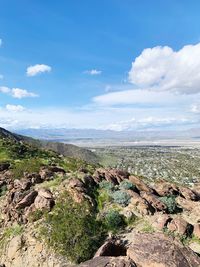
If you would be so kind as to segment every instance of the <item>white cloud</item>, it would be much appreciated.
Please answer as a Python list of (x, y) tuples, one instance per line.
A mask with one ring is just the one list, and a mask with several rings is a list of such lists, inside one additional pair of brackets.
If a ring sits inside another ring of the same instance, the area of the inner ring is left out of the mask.
[(200, 104), (193, 104), (191, 107), (190, 111), (193, 113), (200, 113)]
[(180, 125), (184, 125), (197, 123), (198, 122), (194, 120), (194, 121), (188, 118), (180, 117), (182, 118), (176, 117), (153, 117), (149, 116), (151, 117), (144, 117), (139, 119), (133, 118), (129, 120), (122, 121), (116, 122), (118, 123), (113, 123), (105, 127), (105, 129), (108, 129), (118, 131), (141, 130), (148, 129), (153, 129), (167, 127)]
[(31, 97), (37, 97), (38, 95), (34, 93), (30, 92), (26, 91), (28, 90), (17, 88), (13, 88), (11, 91), (11, 95), (15, 98), (22, 99), (20, 98)]
[(195, 95), (184, 95), (174, 94), (170, 92), (164, 92), (158, 91), (160, 92), (151, 91), (147, 89), (135, 89), (131, 90), (127, 90), (114, 92), (110, 92), (102, 95), (97, 96), (93, 98), (93, 102), (99, 105), (105, 105), (109, 106), (116, 105), (125, 105), (129, 104), (138, 105), (167, 105), (172, 106), (172, 105), (176, 106), (179, 105), (188, 104), (198, 96), (200, 97), (200, 94), (193, 96)]
[(95, 75), (99, 75), (103, 72), (101, 70), (93, 69), (85, 71), (85, 73), (93, 76)]
[(28, 67), (26, 72), (27, 76), (36, 76), (38, 74), (46, 72), (49, 72), (53, 69), (49, 66), (44, 64), (37, 64), (33, 66), (30, 66)]
[(150, 88), (151, 90), (164, 91), (169, 91), (181, 93), (186, 94), (194, 94), (200, 91), (200, 43), (194, 45), (189, 45), (185, 46), (181, 49), (179, 51), (175, 51), (171, 48), (167, 46), (163, 47), (159, 46), (152, 48), (148, 48), (143, 51), (140, 56), (137, 57), (132, 64), (132, 67), (129, 73), (129, 81), (135, 85), (140, 88)]
[(7, 94), (11, 92), (11, 89), (7, 87), (3, 86), (0, 87), (0, 92), (2, 93), (6, 93)]
[(21, 112), (25, 110), (25, 108), (23, 106), (19, 105), (15, 105), (7, 104), (6, 106), (6, 110), (13, 112)]
[(32, 92), (30, 92), (24, 89), (17, 88), (13, 88), (11, 89), (7, 87), (3, 86), (0, 87), (0, 92), (6, 94), (10, 95), (14, 98), (18, 98), (19, 99), (29, 97), (38, 97), (38, 95)]

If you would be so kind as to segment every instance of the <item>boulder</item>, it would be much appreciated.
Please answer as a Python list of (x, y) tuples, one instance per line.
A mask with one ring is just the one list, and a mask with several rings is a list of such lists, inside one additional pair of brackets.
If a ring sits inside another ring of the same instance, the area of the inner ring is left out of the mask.
[(129, 175), (129, 173), (128, 172), (116, 169), (108, 169), (100, 168), (96, 170), (93, 176), (94, 181), (98, 184), (99, 183), (103, 180), (105, 180), (112, 183), (116, 185), (118, 184), (125, 179), (128, 179)]
[(79, 265), (76, 266), (79, 267), (77, 266), (83, 267), (136, 267), (135, 263), (130, 259), (127, 257), (97, 257), (93, 259), (85, 262)]
[(18, 209), (24, 208), (31, 205), (33, 202), (34, 204), (34, 201), (38, 193), (38, 192), (34, 190), (29, 193), (17, 204), (15, 208), (17, 209), (20, 208)]
[(129, 204), (127, 208), (129, 210), (136, 210), (142, 215), (146, 215), (154, 213), (154, 208), (144, 199), (137, 193), (133, 191), (129, 190), (127, 190), (127, 192), (131, 197), (130, 203)]
[(165, 181), (161, 181), (157, 183), (156, 182), (154, 189), (158, 194), (158, 195), (163, 196), (173, 195), (177, 195), (179, 194), (179, 190), (177, 186), (173, 184), (169, 183)]
[(200, 239), (200, 224), (198, 223), (196, 224), (194, 224), (193, 235), (198, 238)]
[(192, 231), (192, 227), (191, 224), (190, 224), (182, 218), (180, 217), (176, 217), (178, 218), (174, 218), (167, 226), (168, 230), (173, 231), (171, 232), (175, 232), (181, 235), (190, 235)]
[(155, 195), (151, 193), (147, 192), (142, 191), (144, 192), (140, 192), (142, 193), (140, 194), (142, 198), (146, 199), (147, 202), (157, 211), (165, 211), (167, 210), (167, 206), (161, 201), (160, 202), (159, 198)]
[(36, 209), (40, 209), (40, 210), (44, 209), (50, 211), (54, 205), (55, 204), (54, 199), (52, 194), (49, 190), (45, 189), (40, 189), (38, 192), (38, 194), (36, 198), (35, 197), (34, 205)]
[(184, 247), (181, 243), (176, 242), (163, 234), (159, 233), (152, 233), (154, 234), (146, 233), (130, 233), (123, 239), (129, 244), (127, 250), (127, 256), (135, 262), (136, 266), (143, 267), (200, 267), (200, 258), (189, 248)]
[(106, 241), (97, 251), (94, 256), (95, 259), (95, 257), (104, 256), (116, 256), (114, 257), (122, 256), (126, 256), (126, 248), (122, 243), (121, 245), (120, 240), (115, 240), (114, 238)]
[(168, 214), (156, 213), (152, 218), (152, 220), (151, 218), (153, 228), (154, 228), (161, 231), (165, 228), (170, 221), (171, 220), (172, 220)]
[(138, 190), (139, 191), (143, 191), (148, 193), (152, 193), (154, 192), (152, 188), (151, 188), (142, 181), (143, 180), (138, 177), (131, 175), (129, 178), (130, 181), (135, 185)]
[(179, 191), (182, 196), (186, 199), (189, 200), (196, 201), (198, 200), (198, 196), (194, 191), (189, 188), (183, 187), (179, 187)]

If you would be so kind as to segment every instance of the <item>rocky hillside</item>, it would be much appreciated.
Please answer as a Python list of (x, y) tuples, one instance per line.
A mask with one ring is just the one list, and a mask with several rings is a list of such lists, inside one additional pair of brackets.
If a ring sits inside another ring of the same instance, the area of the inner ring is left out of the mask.
[(98, 163), (99, 160), (97, 156), (92, 152), (91, 151), (84, 148), (81, 148), (77, 146), (71, 144), (67, 144), (55, 142), (51, 142), (43, 140), (39, 140), (24, 136), (12, 133), (0, 127), (0, 138), (6, 138), (13, 141), (18, 142), (22, 142), (35, 147), (40, 148), (44, 148), (44, 149), (53, 151), (59, 154), (61, 154), (67, 157), (75, 158), (86, 161), (90, 163), (94, 164)]
[(47, 267), (51, 266), (62, 267), (114, 267), (152, 267), (200, 267), (200, 185), (196, 184), (193, 189), (178, 184), (174, 184), (161, 180), (155, 184), (148, 184), (138, 177), (117, 169), (105, 169), (82, 161), (61, 156), (51, 151), (41, 150), (34, 146), (8, 138), (7, 132), (0, 139), (0, 265), (7, 267)]

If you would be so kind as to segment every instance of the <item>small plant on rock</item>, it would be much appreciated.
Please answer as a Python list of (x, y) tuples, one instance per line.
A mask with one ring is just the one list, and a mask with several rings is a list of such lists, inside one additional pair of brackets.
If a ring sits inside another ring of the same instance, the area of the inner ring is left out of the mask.
[(119, 204), (123, 206), (127, 206), (129, 204), (131, 196), (130, 198), (130, 195), (123, 191), (117, 191), (113, 193), (112, 196), (113, 199), (115, 203)]
[(121, 189), (124, 190), (122, 189), (127, 190), (134, 190), (135, 189), (135, 185), (131, 182), (128, 180), (126, 179), (122, 181), (119, 186), (119, 189)]
[(159, 199), (167, 206), (168, 212), (172, 214), (177, 212), (178, 210), (179, 212), (179, 208), (176, 202), (176, 197), (173, 195), (169, 195), (171, 196), (160, 197)]
[(118, 230), (124, 226), (125, 226), (125, 221), (123, 215), (122, 215), (116, 210), (110, 210), (106, 213), (105, 218), (105, 226), (108, 231), (116, 232)]

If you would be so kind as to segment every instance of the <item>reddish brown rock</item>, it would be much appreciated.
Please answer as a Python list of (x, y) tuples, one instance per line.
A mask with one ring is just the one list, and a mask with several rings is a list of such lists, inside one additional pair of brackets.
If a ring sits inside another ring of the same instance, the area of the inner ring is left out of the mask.
[(100, 183), (103, 180), (107, 180), (105, 181), (111, 182), (116, 185), (118, 184), (125, 179), (128, 179), (129, 175), (129, 173), (128, 172), (116, 169), (108, 169), (100, 168), (96, 170), (93, 176), (93, 178), (96, 183)]
[(199, 223), (194, 225), (193, 234), (194, 236), (200, 239), (200, 224)]
[(38, 194), (36, 198), (35, 197), (34, 205), (36, 209), (40, 209), (40, 210), (44, 209), (50, 211), (54, 205), (55, 204), (52, 193), (49, 190), (45, 189), (40, 189), (38, 192)]
[(16, 209), (21, 208), (19, 209), (24, 208), (31, 205), (33, 202), (34, 204), (34, 201), (38, 193), (36, 192), (38, 191), (32, 191), (26, 195), (16, 206)]
[(167, 209), (166, 205), (161, 201), (158, 198), (158, 197), (151, 193), (145, 192), (141, 192), (140, 194), (142, 198), (146, 199), (151, 206), (157, 211), (166, 211)]
[(158, 230), (163, 230), (167, 225), (170, 221), (171, 220), (172, 220), (168, 214), (156, 213), (158, 214), (155, 214), (151, 220), (152, 220), (152, 224), (153, 228), (157, 229)]
[(138, 177), (131, 175), (129, 178), (130, 181), (135, 185), (138, 190), (138, 191), (142, 191), (150, 193), (153, 193), (153, 189), (151, 188), (142, 181), (143, 180)]
[(147, 233), (129, 233), (125, 239), (125, 241), (129, 244), (127, 250), (127, 255), (137, 266), (142, 267), (200, 267), (200, 258), (190, 249), (185, 247), (180, 243), (176, 242), (168, 237), (160, 233), (155, 233), (151, 234)]
[(182, 218), (180, 217), (176, 217), (178, 218), (174, 218), (167, 226), (168, 230), (173, 231), (171, 232), (175, 232), (181, 235), (187, 235), (191, 233), (192, 229), (191, 225), (186, 221)]
[(83, 267), (136, 267), (135, 263), (130, 259), (127, 257), (97, 257), (95, 258), (90, 260), (83, 263), (79, 265), (76, 266), (79, 267), (77, 266)]
[(194, 191), (189, 188), (183, 187), (179, 187), (179, 191), (180, 193), (185, 199), (194, 201), (198, 200), (198, 196), (197, 195)]
[(127, 208), (127, 209), (132, 210), (136, 209), (141, 215), (146, 215), (153, 214), (155, 210), (154, 209), (150, 204), (137, 193), (131, 190), (127, 190), (128, 193), (131, 197), (130, 203), (129, 204)]
[(179, 190), (177, 186), (173, 184), (163, 181), (159, 181), (161, 182), (156, 183), (154, 188), (155, 190), (158, 194), (158, 195), (163, 196), (173, 195), (177, 195), (179, 194)]

